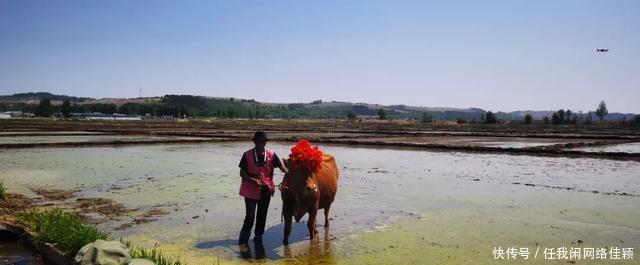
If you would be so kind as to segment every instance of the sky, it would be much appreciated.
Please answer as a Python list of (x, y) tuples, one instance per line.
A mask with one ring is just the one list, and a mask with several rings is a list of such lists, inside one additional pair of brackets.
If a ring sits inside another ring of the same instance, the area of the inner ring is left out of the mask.
[[(595, 109), (601, 100), (605, 100), (610, 112), (640, 112), (640, 1), (541, 0), (465, 1), (374, 1), (273, 1), (219, 0), (195, 1), (45, 0), (0, 0), (0, 95), (39, 91), (95, 98), (153, 96), (177, 94), (230, 97), (285, 103), (323, 100), (438, 107), (479, 108), (496, 111), (569, 109), (586, 111)], [(608, 53), (596, 53), (597, 47), (610, 49)]]

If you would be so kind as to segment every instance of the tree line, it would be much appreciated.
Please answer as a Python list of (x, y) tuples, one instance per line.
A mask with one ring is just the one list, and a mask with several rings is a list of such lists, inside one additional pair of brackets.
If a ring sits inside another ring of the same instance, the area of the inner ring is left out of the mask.
[[(40, 117), (49, 117), (57, 113), (65, 117), (70, 117), (72, 113), (83, 113), (96, 112), (108, 114), (117, 113), (128, 115), (190, 117), (247, 118), (283, 118), (287, 119), (304, 118), (345, 118), (350, 121), (359, 120), (359, 115), (376, 116), (381, 120), (390, 119), (411, 119), (424, 123), (430, 123), (436, 120), (457, 120), (458, 124), (469, 123), (478, 123), (491, 124), (500, 123), (511, 118), (504, 112), (495, 113), (491, 111), (467, 112), (452, 111), (434, 112), (404, 111), (403, 105), (396, 106), (398, 110), (382, 108), (372, 109), (365, 105), (349, 105), (326, 107), (296, 103), (273, 105), (259, 103), (253, 100), (249, 100), (229, 98), (209, 98), (187, 95), (166, 95), (158, 101), (139, 103), (131, 102), (119, 105), (100, 103), (85, 103), (81, 104), (65, 99), (61, 105), (53, 105), (48, 98), (42, 98), (38, 104), (29, 104), (22, 102), (0, 102), (0, 110), (21, 110), (26, 113), (32, 113)], [(608, 114), (606, 103), (602, 100), (595, 111), (584, 114), (575, 113), (569, 109), (561, 109), (555, 112), (550, 117), (543, 117), (543, 123), (562, 124), (591, 123), (593, 114), (601, 120)], [(525, 114), (523, 124), (531, 124), (534, 120), (531, 114)], [(636, 115), (630, 122), (640, 124), (640, 115)]]

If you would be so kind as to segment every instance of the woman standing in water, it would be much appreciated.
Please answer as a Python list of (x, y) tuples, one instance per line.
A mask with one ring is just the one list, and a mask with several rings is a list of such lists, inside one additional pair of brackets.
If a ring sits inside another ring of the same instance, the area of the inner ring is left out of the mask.
[(276, 167), (280, 169), (284, 174), (288, 172), (278, 157), (272, 150), (265, 148), (268, 138), (265, 132), (261, 131), (256, 131), (252, 139), (255, 147), (245, 152), (242, 157), (239, 166), (242, 180), (240, 188), (240, 195), (244, 197), (245, 203), (246, 213), (243, 225), (240, 232), (238, 244), (241, 246), (247, 246), (254, 220), (256, 224), (254, 241), (255, 247), (262, 247), (262, 236), (264, 232), (268, 208), (271, 196), (275, 193), (275, 186), (273, 180), (273, 172)]

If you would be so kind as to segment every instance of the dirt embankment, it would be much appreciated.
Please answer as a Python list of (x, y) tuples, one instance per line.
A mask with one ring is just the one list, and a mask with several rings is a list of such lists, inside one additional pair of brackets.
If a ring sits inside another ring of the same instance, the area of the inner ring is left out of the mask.
[[(185, 135), (218, 135), (230, 132), (230, 136), (239, 136), (243, 137), (250, 136), (250, 132), (257, 130), (263, 130), (275, 132), (304, 132), (338, 133), (342, 132), (361, 133), (412, 133), (427, 132), (456, 133), (482, 133), (515, 135), (522, 134), (557, 135), (561, 134), (618, 136), (625, 135), (640, 137), (640, 127), (627, 124), (622, 125), (614, 122), (595, 122), (591, 124), (556, 125), (537, 123), (529, 125), (523, 124), (460, 124), (438, 123), (423, 123), (415, 121), (395, 120), (364, 120), (360, 122), (350, 122), (343, 120), (300, 120), (262, 119), (258, 120), (238, 119), (206, 119), (182, 121), (95, 121), (73, 120), (33, 119), (8, 119), (0, 121), (0, 129), (7, 131), (81, 131), (144, 134), (150, 134), (165, 133)], [(238, 132), (246, 133), (246, 135), (237, 135)]]
[(37, 199), (29, 198), (23, 195), (19, 194), (7, 193), (4, 198), (0, 198), (0, 215), (12, 215), (18, 212), (23, 211), (32, 207), (37, 203), (41, 202), (41, 199)]

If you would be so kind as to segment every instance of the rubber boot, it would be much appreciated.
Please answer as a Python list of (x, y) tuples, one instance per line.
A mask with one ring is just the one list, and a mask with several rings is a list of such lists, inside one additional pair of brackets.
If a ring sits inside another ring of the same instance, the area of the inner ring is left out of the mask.
[(250, 237), (251, 232), (250, 231), (246, 231), (242, 230), (241, 231), (239, 236), (238, 245), (247, 245)]

